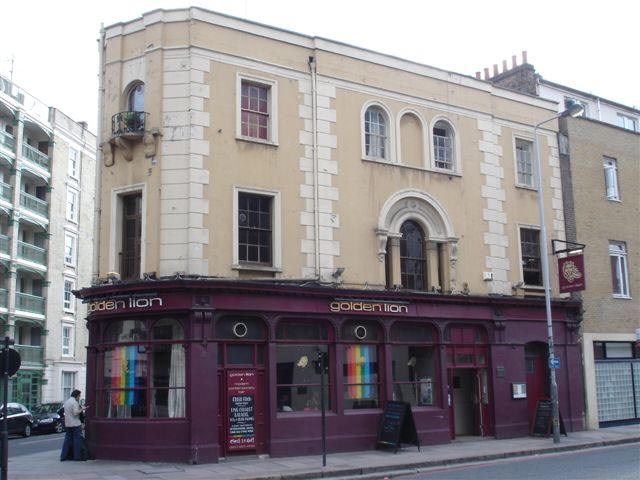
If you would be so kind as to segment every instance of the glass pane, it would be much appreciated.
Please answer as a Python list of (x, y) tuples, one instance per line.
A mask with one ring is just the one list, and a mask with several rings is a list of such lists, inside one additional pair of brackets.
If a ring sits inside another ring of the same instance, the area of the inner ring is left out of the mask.
[[(312, 386), (277, 386), (277, 399), (278, 411), (283, 412), (306, 411), (319, 411), (321, 406), (320, 403), (320, 385)], [(331, 409), (330, 399), (329, 395), (330, 387), (325, 384), (324, 398), (326, 411)]]
[(283, 321), (278, 324), (276, 331), (276, 339), (301, 340), (328, 340), (327, 330), (323, 324), (319, 323), (289, 321)]
[(158, 345), (153, 347), (151, 369), (151, 387), (170, 387), (172, 388), (185, 386), (185, 360), (184, 347), (180, 344), (172, 345)]
[(422, 379), (427, 379), (432, 380), (435, 375), (434, 348), (430, 347), (392, 346), (392, 375), (393, 381), (409, 381), (413, 382), (422, 381)]
[[(143, 322), (138, 320), (124, 320), (120, 321), (115, 321), (108, 325), (104, 335), (104, 342), (125, 342), (145, 340), (147, 339), (147, 333), (146, 328)], [(124, 307), (124, 300), (120, 300), (116, 301), (106, 301), (109, 302), (117, 304), (121, 302)]]
[(185, 416), (185, 389), (153, 389), (151, 392), (151, 416), (158, 418), (180, 418)]
[(278, 385), (299, 385), (320, 384), (320, 373), (316, 368), (316, 364), (319, 352), (327, 352), (327, 345), (281, 345), (277, 345), (276, 356), (277, 377), (276, 381)]
[(220, 339), (234, 339), (241, 338), (247, 340), (255, 340), (265, 338), (266, 332), (262, 321), (254, 318), (228, 317), (221, 320), (216, 324), (215, 331), (216, 337)]
[(410, 323), (395, 323), (391, 329), (391, 341), (410, 342), (433, 342), (432, 327), (425, 325)]
[(142, 390), (107, 390), (103, 392), (103, 408), (104, 416), (108, 418), (134, 418), (147, 416), (146, 399), (146, 392), (143, 388)]
[(365, 345), (350, 345), (345, 347), (345, 354), (343, 364), (343, 373), (345, 380), (344, 394), (345, 408), (375, 408), (378, 404), (378, 372), (377, 349), (375, 346)]
[(152, 328), (152, 338), (156, 340), (160, 340), (183, 339), (184, 337), (183, 329), (181, 325), (177, 320), (169, 318), (164, 318), (155, 323)]
[(597, 394), (598, 416), (599, 421), (607, 421), (631, 419), (635, 417), (634, 402), (634, 395), (631, 377), (632, 373), (631, 366), (631, 362), (600, 362), (596, 364), (596, 388)]
[(226, 348), (227, 352), (227, 365), (253, 365), (253, 353), (254, 345), (239, 345), (227, 344)]
[(424, 379), (426, 380), (416, 383), (398, 383), (394, 384), (393, 397), (393, 401), (402, 401), (410, 403), (413, 406), (429, 406), (434, 405), (434, 385), (432, 379)]
[(607, 359), (614, 358), (633, 358), (632, 343), (626, 342), (605, 342), (606, 356)]
[[(138, 346), (124, 346), (105, 351), (104, 357), (104, 367), (103, 386), (106, 388), (123, 388), (146, 387), (147, 371), (147, 356), (146, 352), (140, 352)], [(122, 396), (122, 401), (129, 401), (129, 398), (125, 399)]]

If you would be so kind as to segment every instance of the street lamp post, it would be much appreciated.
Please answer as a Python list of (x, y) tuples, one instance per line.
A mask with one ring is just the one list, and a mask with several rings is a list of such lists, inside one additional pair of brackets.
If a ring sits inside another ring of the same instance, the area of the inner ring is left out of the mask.
[[(547, 330), (548, 352), (549, 359), (555, 358), (551, 306), (551, 296), (549, 280), (549, 274), (547, 240), (544, 215), (541, 167), (538, 138), (537, 132), (539, 127), (544, 124), (557, 118), (570, 116), (575, 118), (584, 112), (584, 107), (577, 103), (573, 103), (569, 108), (558, 114), (535, 125), (534, 130), (534, 154), (536, 161), (536, 169), (538, 202), (540, 233), (540, 240), (542, 263), (543, 284), (545, 295), (545, 299)], [(560, 442), (559, 416), (558, 397), (555, 368), (550, 366), (550, 389), (552, 406), (553, 440), (555, 444)]]

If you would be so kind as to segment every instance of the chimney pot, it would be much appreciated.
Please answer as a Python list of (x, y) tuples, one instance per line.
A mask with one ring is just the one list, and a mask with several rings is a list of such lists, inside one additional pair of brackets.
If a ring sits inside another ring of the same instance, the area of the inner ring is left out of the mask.
[(524, 64), (528, 63), (527, 58), (527, 51), (525, 50), (523, 51), (522, 52), (522, 56), (523, 64)]
[(515, 68), (517, 65), (517, 57), (516, 55), (512, 55), (512, 68)]
[(495, 64), (493, 66), (493, 75), (496, 76), (498, 75), (498, 66), (499, 65)]
[(504, 60), (502, 62), (502, 71), (503, 73), (507, 71), (507, 62), (508, 61)]
[(489, 68), (484, 68), (484, 79), (487, 80), (489, 79)]
[(475, 75), (476, 79), (481, 79), (481, 73), (482, 72), (478, 71), (476, 73), (475, 71)]

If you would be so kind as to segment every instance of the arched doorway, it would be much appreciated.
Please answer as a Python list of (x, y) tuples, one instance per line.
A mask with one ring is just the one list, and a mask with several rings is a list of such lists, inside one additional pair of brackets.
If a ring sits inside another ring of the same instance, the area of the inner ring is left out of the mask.
[(530, 342), (525, 345), (525, 360), (527, 384), (527, 396), (529, 425), (532, 426), (535, 417), (535, 413), (538, 400), (545, 398), (549, 398), (549, 379), (547, 362), (548, 354), (547, 344), (540, 342)]

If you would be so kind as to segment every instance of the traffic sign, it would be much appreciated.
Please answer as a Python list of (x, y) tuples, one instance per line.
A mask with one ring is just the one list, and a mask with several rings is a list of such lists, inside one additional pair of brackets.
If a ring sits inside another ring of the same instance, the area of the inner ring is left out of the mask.
[(549, 360), (549, 368), (552, 369), (556, 369), (560, 368), (560, 359), (557, 357), (550, 357)]

